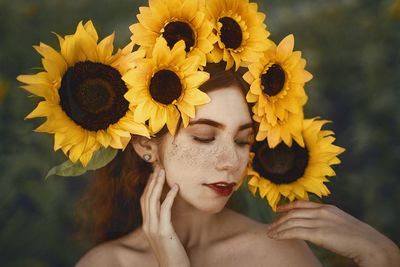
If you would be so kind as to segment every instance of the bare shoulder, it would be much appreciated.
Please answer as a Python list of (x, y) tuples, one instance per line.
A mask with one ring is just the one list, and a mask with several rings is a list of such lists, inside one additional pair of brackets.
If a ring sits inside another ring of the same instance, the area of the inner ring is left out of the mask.
[(114, 267), (137, 266), (143, 266), (143, 263), (148, 261), (146, 253), (140, 250), (134, 248), (125, 244), (123, 240), (120, 239), (112, 241), (106, 242), (95, 247), (88, 251), (79, 261), (74, 267)]
[(81, 267), (100, 266), (98, 267), (107, 266), (118, 266), (117, 259), (117, 254), (118, 248), (115, 244), (114, 242), (106, 242), (95, 247), (88, 251), (78, 262), (75, 266), (76, 267)]
[(259, 264), (268, 261), (269, 266), (294, 266), (321, 267), (320, 263), (308, 246), (304, 240), (273, 240), (266, 235), (268, 225), (256, 221), (241, 214), (235, 212), (232, 216), (236, 217), (236, 221), (239, 221), (243, 227), (241, 233), (237, 236), (236, 241), (243, 251), (247, 251), (249, 256), (248, 262), (252, 262), (254, 266), (263, 266)]
[(275, 240), (271, 239), (266, 235), (267, 229), (267, 225), (264, 224), (259, 227), (260, 228), (247, 236), (247, 237), (253, 239), (255, 243), (254, 247), (256, 251), (255, 253), (266, 259), (266, 252), (268, 252), (268, 259), (271, 266), (299, 266), (297, 267), (305, 266), (309, 267), (313, 266), (317, 267), (321, 267), (320, 263), (308, 246), (305, 241), (292, 239), (293, 240)]

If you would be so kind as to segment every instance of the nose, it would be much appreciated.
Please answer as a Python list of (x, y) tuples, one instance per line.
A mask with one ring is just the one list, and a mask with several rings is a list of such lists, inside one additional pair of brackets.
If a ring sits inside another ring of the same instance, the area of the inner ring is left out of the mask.
[(239, 169), (240, 162), (240, 158), (237, 151), (236, 152), (235, 145), (233, 144), (226, 144), (220, 148), (218, 152), (216, 166), (217, 170), (232, 172), (233, 172)]

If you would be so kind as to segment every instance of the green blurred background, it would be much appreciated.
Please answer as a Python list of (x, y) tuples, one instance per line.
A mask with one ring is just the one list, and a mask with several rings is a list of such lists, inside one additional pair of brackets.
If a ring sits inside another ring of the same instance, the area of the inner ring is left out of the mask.
[[(399, 214), (400, 188), (400, 1), (390, 0), (271, 0), (259, 1), (260, 9), (267, 14), (267, 24), (273, 40), (278, 42), (289, 33), (294, 33), (296, 41), (295, 49), (303, 51), (303, 55), (307, 60), (307, 68), (315, 78), (305, 86), (310, 99), (305, 108), (307, 117), (319, 116), (335, 121), (327, 127), (336, 132), (337, 144), (348, 149), (341, 157), (343, 163), (336, 168), (338, 174), (328, 186), (333, 194), (323, 201), (333, 204), (370, 224), (393, 239), (396, 243), (400, 243), (400, 218)], [(28, 98), (29, 94), (21, 89), (15, 79), (18, 74), (32, 73), (32, 68), (41, 66), (40, 57), (31, 46), (43, 42), (58, 48), (57, 40), (51, 33), (72, 34), (79, 20), (93, 20), (101, 38), (116, 31), (116, 47), (126, 45), (130, 35), (128, 26), (136, 21), (139, 5), (147, 5), (147, 1), (121, 0), (82, 0), (78, 1), (48, 0), (0, 0), (0, 266), (14, 267), (21, 266), (39, 267), (56, 266), (72, 266), (90, 246), (90, 242), (75, 239), (75, 205), (90, 176), (65, 178), (55, 177), (45, 181), (44, 176), (52, 166), (64, 161), (64, 155), (52, 152), (53, 136), (31, 132), (42, 120), (22, 120), (38, 104), (39, 98)], [(244, 188), (232, 198), (232, 205), (237, 209), (260, 221), (269, 222), (274, 216), (264, 201), (255, 201)], [(325, 266), (356, 266), (351, 261), (322, 249), (311, 246)]]

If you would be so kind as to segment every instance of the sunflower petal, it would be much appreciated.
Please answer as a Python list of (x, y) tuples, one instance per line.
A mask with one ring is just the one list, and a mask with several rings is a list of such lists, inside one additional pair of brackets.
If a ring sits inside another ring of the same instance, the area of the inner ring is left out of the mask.
[(180, 114), (178, 110), (173, 106), (169, 106), (167, 110), (167, 127), (171, 135), (175, 135), (176, 129), (177, 131), (177, 127), (179, 120)]
[(97, 53), (99, 61), (104, 62), (110, 58), (113, 52), (114, 33), (105, 38), (98, 44), (97, 49)]
[(150, 122), (149, 124), (152, 132), (155, 133), (161, 130), (164, 125), (166, 124), (167, 120), (167, 114), (165, 108), (161, 107), (157, 107), (156, 112), (153, 112), (151, 115)]

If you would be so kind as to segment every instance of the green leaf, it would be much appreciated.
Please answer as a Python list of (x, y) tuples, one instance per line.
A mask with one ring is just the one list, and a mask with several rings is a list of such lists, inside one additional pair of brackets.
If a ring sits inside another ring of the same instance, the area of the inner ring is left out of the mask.
[(117, 154), (118, 150), (111, 148), (107, 148), (105, 149), (101, 149), (94, 153), (94, 154), (88, 165), (85, 168), (80, 162), (74, 163), (68, 160), (61, 164), (52, 168), (47, 174), (45, 178), (55, 175), (60, 176), (79, 176), (85, 173), (89, 170), (95, 170), (103, 167), (113, 160)]
[(87, 170), (95, 170), (105, 166), (106, 165), (114, 159), (117, 154), (118, 151), (119, 150), (108, 147), (110, 148), (101, 149), (96, 152), (91, 160), (87, 166)]
[(50, 169), (45, 178), (46, 179), (51, 176), (55, 175), (62, 176), (78, 176), (83, 174), (87, 171), (86, 170), (80, 163), (75, 164), (69, 160), (68, 160), (63, 163)]

